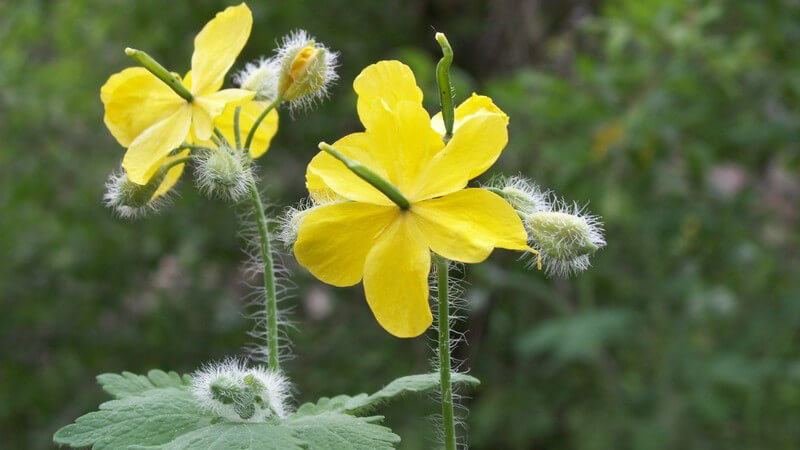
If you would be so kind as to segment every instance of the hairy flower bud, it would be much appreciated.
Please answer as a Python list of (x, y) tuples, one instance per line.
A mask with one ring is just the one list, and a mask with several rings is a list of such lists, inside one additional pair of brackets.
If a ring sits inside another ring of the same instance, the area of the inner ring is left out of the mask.
[(201, 192), (210, 197), (216, 197), (236, 202), (240, 200), (248, 193), (248, 186), (252, 179), (252, 170), (244, 152), (238, 151), (226, 146), (222, 146), (216, 149), (202, 153), (197, 157), (196, 182)]
[(524, 222), (532, 242), (531, 246), (538, 251), (548, 274), (564, 276), (587, 269), (590, 265), (589, 257), (606, 244), (602, 232), (602, 225), (595, 216), (584, 214), (581, 209), (574, 205), (570, 207), (561, 203), (552, 211), (541, 211), (526, 215)]
[(338, 53), (332, 52), (323, 45), (317, 43), (304, 30), (299, 30), (284, 38), (283, 44), (277, 51), (276, 59), (280, 67), (277, 90), (281, 98), (290, 103), (293, 107), (310, 105), (315, 101), (326, 96), (328, 87), (339, 77), (335, 71), (337, 65)]
[(264, 422), (286, 417), (288, 410), (287, 403), (290, 384), (282, 374), (260, 367), (248, 368), (239, 361), (231, 359), (218, 364), (208, 365), (193, 374), (192, 393), (203, 408), (224, 419), (234, 422)]
[(501, 177), (495, 179), (488, 185), (494, 190), (504, 197), (519, 214), (528, 215), (536, 212), (549, 211), (551, 206), (547, 191), (542, 191), (538, 185), (531, 180), (521, 176), (514, 176), (509, 178)]
[(275, 59), (267, 58), (262, 58), (255, 62), (247, 63), (244, 69), (237, 73), (234, 77), (234, 83), (242, 89), (251, 91), (256, 93), (255, 100), (271, 102), (276, 98), (278, 93), (277, 88), (280, 71), (280, 65)]
[(122, 218), (138, 218), (160, 209), (167, 201), (164, 196), (154, 196), (165, 175), (164, 171), (157, 172), (146, 185), (140, 185), (130, 180), (124, 171), (111, 173), (105, 186), (106, 190), (103, 199), (104, 204), (114, 210)]

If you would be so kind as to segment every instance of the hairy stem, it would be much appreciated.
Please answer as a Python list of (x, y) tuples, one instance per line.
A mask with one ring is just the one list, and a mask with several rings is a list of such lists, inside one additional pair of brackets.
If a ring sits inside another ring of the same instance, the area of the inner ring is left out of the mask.
[(279, 105), (281, 101), (281, 97), (278, 97), (262, 111), (258, 117), (257, 117), (247, 135), (244, 147), (246, 149), (249, 151), (257, 129), (260, 125), (269, 112), (274, 109)]
[(440, 370), (441, 404), (442, 409), (444, 441), (446, 450), (455, 450), (456, 446), (451, 377), (450, 336), (449, 303), (448, 260), (436, 255), (435, 259), (438, 281), (438, 322), (439, 336), (438, 341), (439, 349), (438, 353)]
[(263, 271), (265, 294), (266, 324), (266, 336), (268, 351), (268, 367), (275, 371), (279, 370), (278, 349), (277, 310), (277, 302), (275, 288), (275, 279), (269, 232), (263, 204), (254, 178), (249, 184), (249, 188), (253, 210), (255, 214), (259, 237), (261, 254), (264, 266)]

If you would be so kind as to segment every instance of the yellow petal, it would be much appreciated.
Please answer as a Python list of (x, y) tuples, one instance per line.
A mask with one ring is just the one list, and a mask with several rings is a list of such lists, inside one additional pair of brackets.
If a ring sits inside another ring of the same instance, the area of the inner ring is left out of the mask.
[(416, 84), (415, 78), (410, 68), (398, 61), (381, 61), (365, 68), (354, 81), (353, 86), (358, 96), (357, 108), (360, 119), (365, 128), (369, 128), (375, 119), (375, 112), (384, 109), (392, 110), (399, 101), (409, 101), (421, 105), (423, 97), (422, 92)]
[[(454, 111), (454, 132), (467, 120), (474, 115), (479, 114), (491, 113), (504, 114), (493, 102), (490, 97), (478, 95), (474, 92), (470, 98), (461, 103)], [(438, 112), (431, 120), (431, 127), (442, 137), (445, 133), (445, 128), (441, 112)]]
[(408, 194), (414, 187), (423, 170), (444, 146), (442, 139), (430, 126), (430, 117), (421, 104), (409, 101), (398, 101), (392, 110), (382, 109), (375, 111), (373, 123), (366, 129), (369, 139), (368, 150), (373, 159), (385, 169), (390, 181), (404, 193)]
[(467, 263), (478, 263), (487, 258), (495, 247), (516, 250), (527, 250), (527, 234), (521, 220), (513, 208), (501, 197), (487, 190), (478, 188), (469, 188), (438, 198), (419, 202), (414, 204), (411, 211), (427, 243), (432, 250), (445, 258)]
[[(309, 163), (306, 174), (307, 186), (312, 195), (320, 195), (329, 196), (328, 190), (332, 191), (340, 196), (350, 200), (380, 205), (394, 205), (386, 196), (345, 167), (343, 163), (325, 152), (319, 152)], [(345, 155), (365, 165), (383, 177), (388, 177), (381, 164), (374, 159), (369, 146), (370, 141), (366, 133), (352, 133), (334, 143), (333, 147)]]
[(352, 286), (361, 280), (367, 255), (379, 236), (400, 212), (395, 208), (352, 202), (345, 202), (316, 207), (303, 218), (294, 247), (294, 253), (298, 262), (320, 280), (335, 286)]
[(428, 300), (428, 276), (430, 268), (430, 251), (413, 220), (408, 214), (402, 213), (381, 236), (368, 255), (364, 267), (364, 289), (369, 306), (380, 325), (395, 337), (414, 337), (423, 333), (433, 322)]
[(192, 58), (191, 64), (193, 75), (193, 85), (190, 91), (195, 95), (204, 95), (217, 91), (222, 86), (225, 76), (248, 39), (252, 26), (252, 15), (250, 9), (243, 3), (234, 7), (229, 7), (217, 14), (215, 18), (208, 22), (195, 38), (194, 44), (195, 48)]
[(133, 67), (124, 70), (111, 76), (101, 88), (101, 100), (105, 107), (104, 122), (112, 134), (122, 146), (128, 147), (134, 139), (146, 129), (162, 120), (173, 113), (182, 105), (186, 104), (185, 100), (178, 96), (164, 83), (145, 69), (141, 67)]
[(419, 179), (418, 183), (409, 196), (415, 201), (441, 196), (463, 188), (469, 180), (483, 173), (496, 161), (506, 144), (508, 139), (507, 127), (508, 119), (504, 114), (492, 113), (474, 114), (461, 125), (445, 148), (434, 157)]
[[(184, 169), (185, 164), (179, 164), (167, 170), (167, 173), (156, 191), (151, 198), (151, 201), (165, 194), (176, 184)], [(175, 155), (166, 157), (159, 166), (169, 163), (176, 159), (182, 158), (186, 156), (190, 153), (189, 149), (182, 151)]]
[(132, 142), (125, 154), (122, 165), (133, 182), (140, 184), (146, 184), (158, 167), (161, 160), (184, 141), (188, 134), (191, 123), (191, 116), (192, 108), (189, 104), (185, 104), (172, 114), (143, 132)]
[(198, 139), (203, 140), (209, 139), (213, 131), (213, 122), (218, 116), (222, 114), (226, 106), (235, 106), (251, 100), (256, 93), (240, 89), (226, 89), (211, 94), (195, 97), (193, 104), (193, 118), (194, 132)]
[[(267, 114), (261, 123), (255, 134), (249, 150), (251, 157), (256, 158), (260, 157), (268, 150), (271, 140), (276, 133), (278, 128), (278, 112), (274, 109)], [(241, 105), (240, 118), (239, 118), (241, 141), (244, 146), (247, 135), (257, 118), (268, 104), (262, 102), (250, 101)], [(229, 142), (235, 142), (234, 123), (236, 104), (229, 104), (220, 116), (214, 122)]]

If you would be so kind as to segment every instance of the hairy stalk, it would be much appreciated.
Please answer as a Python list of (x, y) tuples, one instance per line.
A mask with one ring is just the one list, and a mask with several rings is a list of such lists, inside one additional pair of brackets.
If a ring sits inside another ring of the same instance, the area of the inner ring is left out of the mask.
[(275, 285), (274, 265), (271, 250), (270, 238), (263, 204), (254, 178), (249, 184), (251, 200), (259, 235), (261, 256), (264, 265), (263, 272), (265, 292), (266, 326), (268, 353), (268, 367), (276, 372), (279, 368), (278, 345), (277, 312), (277, 303)]
[[(450, 313), (448, 277), (448, 261), (443, 257), (435, 256), (438, 280), (438, 351), (440, 371), (440, 384), (444, 442), (446, 450), (456, 450), (455, 428), (453, 406), (453, 396), (450, 373), (451, 369)], [(450, 81), (449, 70), (453, 60), (453, 51), (444, 33), (436, 33), (435, 38), (441, 47), (443, 56), (437, 65), (436, 71), (442, 116), (445, 127), (443, 138), (445, 145), (453, 137), (454, 120), (453, 90)]]
[(438, 288), (438, 313), (439, 333), (438, 346), (440, 373), (441, 401), (445, 450), (456, 450), (455, 428), (453, 406), (453, 395), (451, 381), (450, 329), (449, 306), (448, 262), (444, 257), (436, 256), (435, 261), (437, 266)]
[(256, 131), (264, 119), (270, 111), (277, 108), (281, 101), (281, 97), (278, 97), (261, 112), (254, 122), (246, 138), (244, 146), (245, 149), (249, 150), (255, 135)]

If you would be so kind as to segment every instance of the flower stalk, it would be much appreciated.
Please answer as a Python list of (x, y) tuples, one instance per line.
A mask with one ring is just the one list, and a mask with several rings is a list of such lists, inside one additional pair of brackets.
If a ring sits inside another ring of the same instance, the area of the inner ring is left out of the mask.
[(129, 48), (125, 48), (125, 54), (133, 58), (154, 75), (166, 84), (177, 94), (188, 102), (193, 101), (193, 96), (189, 90), (183, 85), (180, 79), (171, 73), (148, 54), (140, 50)]
[(438, 303), (438, 319), (439, 329), (438, 348), (441, 397), (441, 404), (443, 423), (444, 444), (446, 450), (456, 450), (456, 445), (453, 400), (451, 377), (450, 332), (449, 305), (449, 283), (448, 276), (449, 262), (444, 258), (434, 254), (437, 273)]
[(272, 256), (268, 224), (263, 205), (255, 179), (249, 183), (250, 196), (259, 235), (262, 260), (264, 265), (263, 273), (265, 292), (266, 325), (268, 354), (268, 369), (275, 371), (279, 371), (277, 316), (277, 303), (275, 285), (274, 264)]
[(264, 109), (256, 119), (253, 124), (249, 131), (245, 141), (244, 148), (249, 150), (253, 140), (255, 136), (256, 131), (263, 121), (269, 112), (276, 108), (281, 103), (281, 99), (282, 98), (278, 97)]
[(329, 144), (323, 142), (319, 144), (319, 148), (340, 161), (351, 171), (365, 181), (377, 189), (403, 210), (407, 210), (410, 206), (409, 200), (402, 194), (398, 188), (369, 168), (361, 163), (350, 158), (342, 154)]
[[(451, 348), (450, 333), (448, 260), (440, 256), (435, 256), (438, 281), (438, 349), (440, 378), (441, 404), (443, 423), (443, 431), (445, 450), (456, 450), (455, 426), (453, 408), (453, 396), (451, 380)], [(444, 142), (446, 145), (453, 136), (454, 120), (453, 90), (450, 81), (449, 70), (453, 60), (453, 51), (444, 33), (436, 33), (435, 37), (442, 49), (443, 56), (437, 65), (437, 79), (442, 117), (445, 127)]]

